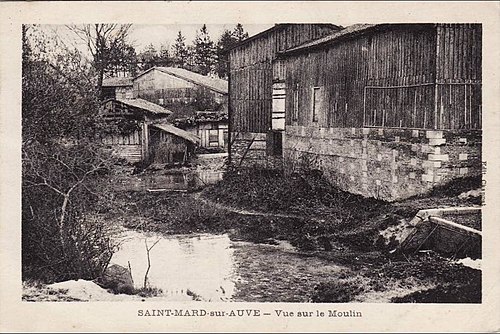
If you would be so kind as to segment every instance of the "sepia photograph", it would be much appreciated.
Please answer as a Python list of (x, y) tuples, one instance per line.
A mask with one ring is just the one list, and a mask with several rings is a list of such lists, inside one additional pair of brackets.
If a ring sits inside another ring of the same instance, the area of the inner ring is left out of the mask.
[[(352, 25), (279, 23), (250, 35), (242, 22), (232, 26), (196, 27), (177, 25), (92, 24), (68, 26), (23, 25), (23, 129), (22, 238), (23, 300), (32, 301), (144, 299), (265, 302), (320, 302), (481, 303), (481, 200), (482, 196), (481, 131), (481, 24), (358, 24)], [(166, 37), (154, 44), (149, 34)], [(195, 34), (192, 42), (183, 35)]]
[(484, 32), (486, 28), (481, 20), (366, 20), (337, 16), (330, 21), (308, 17), (302, 21), (270, 16), (265, 24), (246, 16), (225, 20), (151, 20), (95, 18), (68, 22), (22, 20), (17, 26), (19, 77), (19, 219), (19, 307), (68, 305), (68, 310), (85, 305), (134, 305), (127, 315), (135, 320), (205, 318), (247, 319), (328, 318), (332, 322), (367, 317), (365, 305), (377, 306), (378, 314), (391, 305), (431, 307), (485, 307), (485, 268), (491, 273), (483, 241), (484, 210), (489, 186), (484, 175), (492, 170), (485, 157), (484, 124), (492, 108), (483, 108)]

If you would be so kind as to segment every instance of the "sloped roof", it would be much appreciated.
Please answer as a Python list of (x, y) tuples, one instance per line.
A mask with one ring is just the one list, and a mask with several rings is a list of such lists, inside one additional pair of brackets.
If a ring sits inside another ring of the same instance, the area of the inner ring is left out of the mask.
[(154, 114), (164, 114), (168, 115), (172, 114), (172, 111), (165, 108), (159, 105), (140, 98), (127, 99), (123, 98), (116, 98), (115, 100), (121, 103), (134, 107), (146, 110)]
[(310, 42), (305, 43), (301, 45), (284, 51), (279, 54), (286, 55), (301, 52), (306, 51), (305, 50), (317, 48), (328, 44), (338, 42), (346, 39), (353, 38), (360, 35), (371, 32), (376, 31), (383, 29), (399, 27), (419, 27), (432, 26), (435, 24), (425, 23), (385, 23), (381, 24), (357, 24), (349, 26), (337, 32)]
[(182, 138), (195, 144), (197, 144), (200, 142), (200, 138), (197, 136), (193, 134), (179, 128), (178, 128), (171, 124), (162, 123), (160, 124), (153, 124), (150, 126), (157, 128), (161, 130)]
[(222, 79), (205, 76), (182, 68), (170, 67), (153, 67), (140, 74), (133, 79), (135, 79), (155, 69), (167, 74), (168, 74), (204, 87), (222, 94), (228, 94), (228, 82)]
[(269, 28), (239, 42), (232, 47), (227, 50), (228, 51), (238, 48), (250, 42), (251, 41), (266, 35), (274, 31), (283, 27), (295, 25), (300, 25), (304, 24), (315, 25), (337, 29), (339, 30), (343, 28), (342, 26), (337, 25), (329, 23), (278, 23), (273, 26)]
[(103, 87), (119, 87), (132, 86), (133, 84), (132, 78), (128, 77), (110, 77), (108, 78), (104, 78), (102, 84)]
[(282, 52), (282, 54), (288, 54), (293, 53), (323, 45), (340, 39), (344, 37), (356, 35), (379, 26), (383, 26), (380, 24), (356, 24), (347, 27), (337, 32), (301, 45), (287, 50)]

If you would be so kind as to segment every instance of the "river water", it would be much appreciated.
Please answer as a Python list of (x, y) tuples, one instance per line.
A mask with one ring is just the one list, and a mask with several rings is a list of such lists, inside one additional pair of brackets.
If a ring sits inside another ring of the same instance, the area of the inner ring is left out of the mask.
[(119, 250), (113, 257), (112, 262), (126, 267), (130, 266), (136, 287), (142, 287), (148, 264), (146, 248), (155, 245), (150, 251), (150, 269), (148, 275), (148, 285), (163, 290), (163, 295), (171, 300), (197, 300), (217, 302), (224, 301), (248, 301), (259, 302), (272, 301), (304, 302), (308, 301), (315, 284), (328, 279), (341, 272), (343, 268), (321, 259), (306, 257), (298, 253), (286, 242), (275, 246), (231, 241), (227, 235), (215, 235), (209, 234), (165, 236), (153, 233), (125, 230), (118, 238), (121, 244)]

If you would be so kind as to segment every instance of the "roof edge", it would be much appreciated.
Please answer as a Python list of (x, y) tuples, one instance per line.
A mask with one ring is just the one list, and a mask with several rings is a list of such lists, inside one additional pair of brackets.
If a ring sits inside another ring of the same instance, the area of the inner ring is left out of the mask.
[(314, 25), (321, 25), (339, 28), (340, 30), (344, 28), (343, 26), (332, 24), (334, 23), (276, 23), (275, 25), (267, 29), (245, 39), (239, 42), (230, 48), (225, 51), (225, 53), (229, 52), (246, 44), (258, 38), (279, 28), (284, 26), (293, 25), (307, 24)]
[[(319, 39), (308, 42), (298, 46), (291, 49), (285, 50), (278, 53), (279, 56), (284, 57), (304, 52), (311, 50), (314, 50), (323, 46), (339, 42), (375, 31), (381, 30), (390, 27), (394, 27), (425, 26), (435, 26), (435, 23), (381, 23), (379, 24), (367, 24), (366, 27), (343, 34), (344, 29), (334, 33), (323, 37)], [(320, 40), (325, 39), (324, 42)], [(339, 35), (336, 38), (335, 35)], [(348, 29), (349, 27), (344, 28)]]

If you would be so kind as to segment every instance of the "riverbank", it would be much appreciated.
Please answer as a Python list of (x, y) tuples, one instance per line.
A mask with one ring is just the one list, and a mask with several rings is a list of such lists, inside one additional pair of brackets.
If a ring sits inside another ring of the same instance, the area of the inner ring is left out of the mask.
[[(435, 190), (431, 194), (395, 203), (388, 203), (343, 192), (324, 182), (319, 175), (295, 176), (291, 178), (269, 171), (255, 171), (247, 173), (229, 173), (221, 182), (207, 187), (200, 193), (158, 192), (121, 192), (116, 194), (116, 201), (122, 205), (107, 219), (117, 219), (127, 228), (161, 233), (165, 235), (204, 233), (218, 234), (227, 233), (232, 241), (241, 241), (259, 244), (277, 245), (284, 241), (292, 245), (297, 256), (309, 258), (313, 262), (318, 259), (344, 268), (341, 275), (320, 275), (308, 280), (307, 289), (300, 301), (330, 302), (365, 301), (422, 302), (481, 302), (481, 272), (455, 263), (430, 251), (407, 256), (388, 253), (393, 245), (381, 239), (380, 232), (407, 219), (411, 219), (419, 210), (437, 206), (464, 206), (480, 204), (480, 198), (458, 195), (478, 187), (478, 179), (464, 179)], [(258, 256), (260, 269), (249, 279), (253, 284), (261, 282), (258, 276), (279, 261), (277, 256), (269, 256), (269, 262), (265, 262), (265, 257)], [(239, 295), (254, 295), (249, 301), (259, 301), (262, 295), (249, 286), (241, 285)], [(284, 301), (290, 298), (275, 296), (271, 292), (263, 301)], [(277, 277), (259, 277), (264, 280), (263, 286), (276, 283)], [(291, 280), (298, 274), (287, 267)], [(252, 256), (241, 252), (240, 257)]]
[[(114, 205), (100, 217), (110, 224), (127, 228), (138, 235), (154, 233), (163, 240), (157, 251), (162, 254), (153, 260), (155, 264), (153, 277), (159, 284), (163, 284), (166, 292), (192, 300), (225, 300), (255, 302), (366, 302), (481, 303), (481, 271), (466, 267), (431, 251), (420, 252), (405, 255), (392, 253), (394, 244), (381, 236), (381, 231), (410, 219), (420, 210), (439, 206), (468, 206), (481, 204), (481, 197), (462, 195), (480, 187), (480, 179), (463, 179), (434, 190), (431, 194), (394, 203), (390, 203), (346, 193), (328, 184), (317, 174), (285, 176), (273, 171), (229, 172), (221, 182), (203, 187), (203, 191), (161, 187), (157, 191), (133, 186), (127, 190), (126, 184), (135, 185), (144, 175), (122, 175), (121, 186), (111, 194)], [(172, 286), (175, 277), (171, 276), (172, 262), (188, 256), (182, 265), (189, 275), (195, 277), (206, 276), (211, 269), (204, 266), (207, 251), (203, 246), (216, 251), (214, 258), (226, 259), (222, 278), (214, 279), (211, 290), (206, 292), (195, 283), (190, 283), (197, 292), (181, 288), (189, 278), (182, 279), (178, 286)], [(143, 275), (141, 267), (146, 258), (142, 237), (134, 237), (136, 245), (120, 256), (125, 267), (129, 259), (137, 257), (132, 269), (134, 275)], [(30, 287), (25, 299), (52, 300), (72, 298), (57, 292)], [(204, 250), (198, 256), (192, 253), (197, 246)], [(156, 181), (154, 173), (147, 176)], [(219, 279), (224, 283), (219, 290)], [(179, 249), (174, 245), (186, 245)]]

